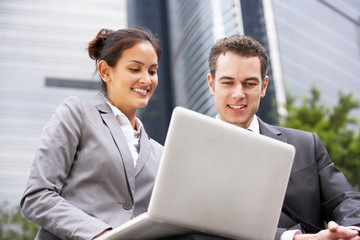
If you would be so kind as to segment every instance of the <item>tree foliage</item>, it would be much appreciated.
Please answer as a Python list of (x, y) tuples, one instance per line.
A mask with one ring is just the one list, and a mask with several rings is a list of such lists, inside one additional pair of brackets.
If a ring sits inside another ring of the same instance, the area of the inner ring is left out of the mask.
[(296, 106), (298, 98), (293, 96), (288, 92), (287, 97), (287, 102), (286, 107), (288, 114), (280, 121), (282, 126), (304, 130), (317, 133), (330, 154), (330, 158), (334, 162), (336, 167), (342, 171), (350, 183), (355, 189), (359, 190), (360, 186), (360, 143), (359, 124), (360, 122), (358, 118), (351, 117), (351, 111), (360, 107), (359, 101), (354, 97), (353, 93), (344, 94), (343, 92), (339, 92), (338, 104), (333, 106), (326, 106), (320, 102), (321, 92), (313, 86), (310, 97), (304, 98), (301, 104)]
[(20, 207), (15, 207), (11, 208), (8, 203), (4, 202), (0, 204), (0, 240), (33, 240), (35, 237), (39, 227), (35, 224), (25, 219), (20, 210)]

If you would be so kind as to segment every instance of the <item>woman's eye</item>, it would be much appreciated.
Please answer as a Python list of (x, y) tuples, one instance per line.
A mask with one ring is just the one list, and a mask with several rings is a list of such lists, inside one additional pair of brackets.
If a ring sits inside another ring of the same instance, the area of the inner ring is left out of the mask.
[(130, 68), (130, 71), (135, 72), (139, 72), (140, 70), (136, 68)]
[(150, 75), (154, 75), (158, 72), (154, 70), (150, 71), (149, 72)]

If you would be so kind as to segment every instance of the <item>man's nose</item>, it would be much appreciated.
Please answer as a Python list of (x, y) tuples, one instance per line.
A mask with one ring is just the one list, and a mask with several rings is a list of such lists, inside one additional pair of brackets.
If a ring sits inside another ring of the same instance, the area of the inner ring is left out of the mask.
[(238, 99), (244, 98), (245, 95), (244, 92), (243, 86), (240, 84), (236, 84), (238, 85), (234, 86), (234, 90), (232, 96), (233, 98)]

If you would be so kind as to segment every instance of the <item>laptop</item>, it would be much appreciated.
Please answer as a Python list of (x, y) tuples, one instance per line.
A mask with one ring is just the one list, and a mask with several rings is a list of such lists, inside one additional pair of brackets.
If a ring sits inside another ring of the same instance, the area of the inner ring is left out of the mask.
[(138, 216), (98, 238), (98, 240), (147, 239), (154, 239), (167, 236), (191, 233), (203, 233), (233, 239), (273, 239), (275, 234), (287, 186), (295, 152), (295, 148), (290, 145), (207, 116), (181, 107), (176, 107), (173, 112), (164, 146), (164, 150), (155, 182), (149, 206), (148, 211)]

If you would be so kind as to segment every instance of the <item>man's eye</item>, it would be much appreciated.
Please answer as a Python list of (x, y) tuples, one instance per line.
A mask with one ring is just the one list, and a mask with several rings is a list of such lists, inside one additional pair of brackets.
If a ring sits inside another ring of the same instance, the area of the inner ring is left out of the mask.
[(247, 82), (246, 81), (245, 86), (250, 87), (257, 85), (257, 83), (251, 82)]
[(227, 85), (231, 85), (232, 82), (228, 81), (223, 81), (222, 84)]

